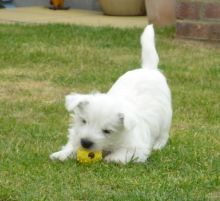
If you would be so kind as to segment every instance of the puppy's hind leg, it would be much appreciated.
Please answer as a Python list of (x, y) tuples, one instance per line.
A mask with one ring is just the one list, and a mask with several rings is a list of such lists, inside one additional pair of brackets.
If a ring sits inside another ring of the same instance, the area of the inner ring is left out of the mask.
[(166, 132), (167, 133), (164, 133), (158, 138), (156, 140), (153, 147), (154, 150), (161, 150), (166, 144), (168, 140), (169, 136), (170, 135)]

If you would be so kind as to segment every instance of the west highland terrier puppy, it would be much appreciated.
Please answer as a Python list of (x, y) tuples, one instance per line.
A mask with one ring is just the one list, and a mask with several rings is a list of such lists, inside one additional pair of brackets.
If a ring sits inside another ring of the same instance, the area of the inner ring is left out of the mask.
[(145, 162), (152, 150), (160, 149), (164, 147), (168, 140), (172, 116), (171, 95), (166, 79), (162, 73), (158, 69), (159, 58), (155, 46), (153, 25), (148, 25), (145, 29), (141, 37), (142, 53), (142, 68), (130, 71), (121, 76), (107, 93), (81, 94), (74, 93), (66, 96), (66, 108), (74, 118), (69, 129), (68, 142), (61, 150), (50, 155), (50, 159), (65, 160), (71, 156), (76, 157), (76, 153), (80, 146), (90, 150), (102, 150), (106, 155), (103, 159), (108, 162), (113, 162), (126, 164), (130, 161), (139, 162)]

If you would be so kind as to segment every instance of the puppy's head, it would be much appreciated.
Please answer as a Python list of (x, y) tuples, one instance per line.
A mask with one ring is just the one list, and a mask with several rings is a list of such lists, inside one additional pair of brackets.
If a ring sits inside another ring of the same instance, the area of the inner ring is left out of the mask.
[(120, 144), (124, 137), (124, 132), (126, 129), (125, 115), (122, 109), (121, 103), (112, 97), (105, 94), (93, 94), (89, 95), (75, 94), (71, 94), (66, 97), (66, 107), (69, 112), (74, 114), (74, 121), (73, 125), (76, 132), (81, 142), (81, 146), (87, 149), (96, 150), (110, 150)]

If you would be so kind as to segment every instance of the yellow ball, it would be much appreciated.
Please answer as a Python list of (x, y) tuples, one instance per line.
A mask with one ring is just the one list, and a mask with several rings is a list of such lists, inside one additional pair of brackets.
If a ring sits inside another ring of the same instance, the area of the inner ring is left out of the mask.
[(100, 151), (92, 151), (81, 148), (79, 148), (77, 152), (77, 161), (79, 161), (81, 163), (89, 163), (96, 162), (102, 160), (102, 152)]

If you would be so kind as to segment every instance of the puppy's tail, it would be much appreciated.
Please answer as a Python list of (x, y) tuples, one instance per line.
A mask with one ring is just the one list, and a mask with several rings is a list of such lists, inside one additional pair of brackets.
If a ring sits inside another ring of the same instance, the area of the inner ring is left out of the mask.
[(154, 30), (153, 26), (152, 24), (147, 26), (142, 34), (141, 38), (142, 52), (142, 67), (145, 68), (157, 68), (159, 62), (159, 58), (155, 47)]

